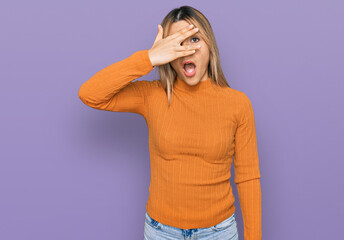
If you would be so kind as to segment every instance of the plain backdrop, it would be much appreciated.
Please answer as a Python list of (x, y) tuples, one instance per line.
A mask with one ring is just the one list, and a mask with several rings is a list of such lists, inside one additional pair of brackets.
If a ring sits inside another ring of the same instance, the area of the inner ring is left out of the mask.
[[(143, 239), (144, 216), (150, 178), (150, 169), (147, 126), (143, 116), (132, 113), (120, 113), (97, 110), (84, 105), (78, 97), (79, 87), (97, 72), (109, 65), (128, 57), (136, 51), (151, 48), (158, 30), (158, 25), (171, 9), (185, 5), (190, 5), (201, 11), (210, 21), (216, 38), (225, 75), (232, 88), (245, 92), (252, 102), (255, 114), (261, 172), (263, 240), (339, 239), (342, 234), (344, 214), (343, 148), (344, 124), (344, 56), (343, 1), (323, 0), (199, 1), (74, 1), (33, 1), (3, 1), (0, 10), (1, 41), (0, 48), (1, 73), (0, 106), (0, 240), (86, 240)], [(233, 164), (231, 180), (234, 189), (239, 236), (243, 239), (243, 221), (234, 178)], [(154, 70), (137, 80), (152, 80), (158, 78), (158, 73)]]

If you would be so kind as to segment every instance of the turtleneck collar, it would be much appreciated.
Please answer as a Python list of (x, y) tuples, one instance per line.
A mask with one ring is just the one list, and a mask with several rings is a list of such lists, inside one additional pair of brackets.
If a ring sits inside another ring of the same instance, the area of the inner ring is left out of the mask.
[(178, 89), (186, 91), (195, 91), (208, 88), (212, 86), (212, 83), (210, 77), (207, 79), (196, 84), (197, 85), (191, 86), (189, 85), (177, 76), (173, 86)]

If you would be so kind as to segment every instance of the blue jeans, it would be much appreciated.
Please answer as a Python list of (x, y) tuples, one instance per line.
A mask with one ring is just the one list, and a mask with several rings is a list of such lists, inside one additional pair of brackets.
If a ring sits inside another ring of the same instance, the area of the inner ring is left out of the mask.
[(235, 217), (235, 213), (231, 216), (223, 221), (213, 226), (205, 228), (188, 229), (184, 229), (178, 228), (163, 224), (151, 218), (146, 211), (145, 215), (144, 236), (144, 240), (183, 240), (187, 239), (198, 240), (239, 240), (238, 236), (237, 225)]

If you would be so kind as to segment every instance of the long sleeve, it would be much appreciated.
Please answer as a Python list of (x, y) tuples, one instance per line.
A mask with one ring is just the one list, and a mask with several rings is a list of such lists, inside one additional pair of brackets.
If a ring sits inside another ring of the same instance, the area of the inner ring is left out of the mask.
[(244, 222), (244, 240), (262, 240), (262, 226), (261, 217), (262, 213), (261, 208), (261, 189), (260, 178), (250, 180), (246, 181), (239, 184), (237, 184), (237, 188)]
[(147, 105), (145, 99), (145, 97), (150, 86), (150, 81), (145, 80), (132, 82), (133, 80), (145, 75), (154, 69), (148, 55), (148, 50), (141, 50), (134, 53), (130, 56), (107, 67), (101, 70), (94, 75), (87, 81), (81, 85), (78, 95), (81, 100), (87, 105), (93, 108), (102, 110), (124, 112), (133, 112), (145, 116), (147, 111)]
[(234, 156), (235, 180), (237, 186), (244, 224), (244, 240), (262, 240), (261, 205), (261, 193), (259, 161), (258, 155), (256, 134), (254, 114), (252, 105), (248, 97), (242, 92), (243, 99), (242, 103), (243, 103), (239, 121), (235, 137), (235, 152)]

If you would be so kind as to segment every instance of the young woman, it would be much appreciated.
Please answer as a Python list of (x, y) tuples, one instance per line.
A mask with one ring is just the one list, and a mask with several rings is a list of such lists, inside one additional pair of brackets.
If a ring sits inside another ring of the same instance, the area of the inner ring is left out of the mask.
[[(117, 112), (131, 112), (140, 114), (145, 118), (149, 131), (149, 141), (151, 172), (151, 178), (145, 216), (144, 239), (148, 240), (163, 239), (212, 239), (231, 240), (238, 239), (238, 234), (235, 216), (234, 198), (229, 179), (231, 175), (230, 170), (234, 155), (235, 181), (237, 186), (244, 223), (244, 240), (261, 240), (261, 195), (260, 176), (254, 115), (252, 105), (246, 94), (229, 86), (222, 71), (217, 44), (210, 24), (203, 14), (191, 6), (183, 6), (170, 11), (160, 25), (154, 44), (150, 49), (137, 51), (130, 56), (99, 71), (80, 87), (79, 97), (88, 106), (98, 109)], [(152, 81), (132, 81), (149, 73), (156, 65), (159, 69), (160, 79)]]

